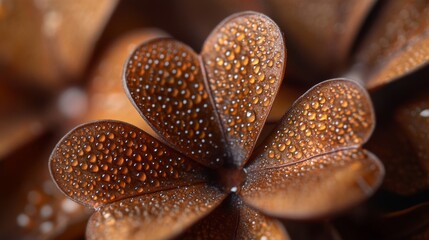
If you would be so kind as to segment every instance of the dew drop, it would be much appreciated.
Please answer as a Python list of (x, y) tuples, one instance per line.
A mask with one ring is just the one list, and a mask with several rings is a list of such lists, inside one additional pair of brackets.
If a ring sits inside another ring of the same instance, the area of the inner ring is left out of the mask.
[(254, 111), (250, 111), (246, 112), (246, 118), (247, 122), (253, 123), (253, 121), (254, 123), (256, 119), (256, 115)]
[(286, 145), (282, 143), (281, 142), (278, 146), (279, 151), (282, 152), (285, 150), (286, 146)]

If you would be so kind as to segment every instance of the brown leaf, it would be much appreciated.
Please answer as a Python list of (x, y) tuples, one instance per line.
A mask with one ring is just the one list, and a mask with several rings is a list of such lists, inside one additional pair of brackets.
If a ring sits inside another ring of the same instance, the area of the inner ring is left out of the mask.
[(343, 67), (350, 52), (354, 40), (358, 33), (360, 28), (374, 4), (375, 0), (360, 0), (344, 1), (340, 0), (318, 1), (270, 0), (269, 3), (271, 7), (272, 15), (278, 22), (288, 39), (288, 47), (293, 46), (299, 50), (300, 57), (304, 59), (313, 69), (317, 66), (317, 70), (325, 73)]
[(97, 39), (99, 38), (111, 14), (115, 8), (118, 0), (96, 2), (81, 0), (65, 1), (45, 0), (40, 3), (38, 7), (42, 13), (43, 19), (43, 32), (48, 42), (49, 46), (55, 54), (55, 60), (61, 62), (60, 67), (67, 73), (75, 77), (84, 70)]
[(122, 122), (110, 121), (100, 121), (79, 126), (67, 134), (56, 146), (51, 156), (49, 165), (53, 178), (61, 190), (72, 199), (85, 205), (97, 208), (103, 205), (133, 196), (205, 182), (207, 177), (203, 170), (203, 167), (169, 148), (141, 130), (131, 125)]
[(404, 132), (406, 137), (410, 141), (413, 150), (419, 158), (420, 162), (424, 167), (425, 172), (429, 173), (429, 98), (427, 95), (422, 97), (415, 99), (411, 102), (404, 104), (397, 110), (396, 121)]
[(244, 165), (254, 146), (271, 108), (273, 102), (283, 78), (286, 52), (282, 35), (276, 24), (270, 19), (264, 15), (252, 12), (245, 12), (231, 16), (218, 25), (205, 42), (201, 55), (207, 74), (207, 79), (216, 108), (220, 116), (221, 122), (227, 139), (229, 150), (232, 156), (233, 164), (240, 166)]
[(313, 87), (295, 102), (292, 107), (286, 114), (279, 125), (260, 147), (254, 156), (253, 161), (247, 168), (252, 171), (302, 161), (323, 154), (347, 148), (355, 148), (360, 146), (367, 141), (373, 130), (375, 122), (373, 108), (369, 97), (364, 89), (360, 85), (355, 82), (343, 79), (335, 79), (323, 82)]
[[(383, 182), (382, 189), (401, 195), (412, 195), (429, 187), (429, 176), (419, 159), (416, 152), (413, 150), (409, 141), (395, 121), (390, 122), (379, 122), (377, 128), (366, 146), (371, 151), (375, 153), (383, 163), (385, 167), (386, 174)], [(389, 120), (393, 120), (392, 116)]]
[(242, 203), (236, 196), (231, 196), (219, 207), (184, 233), (177, 239), (261, 239), (290, 239), (280, 222), (272, 218), (265, 216)]
[(94, 45), (118, 0), (101, 2), (79, 1), (56, 1), (48, 0), (40, 1), (18, 0), (16, 1), (5, 1), (0, 8), (0, 51), (0, 62), (3, 70), (23, 77), (27, 84), (34, 85), (34, 80), (40, 86), (51, 89), (57, 89), (62, 86), (69, 77), (76, 77), (81, 74), (88, 61)]
[(225, 196), (216, 187), (210, 187), (205, 184), (197, 184), (192, 186), (177, 188), (155, 192), (136, 197), (124, 199), (120, 201), (104, 206), (92, 216), (88, 224), (87, 233), (87, 239), (163, 239), (170, 238), (178, 234), (195, 222), (206, 215), (216, 207), (218, 206)]
[(257, 170), (253, 169), (248, 173), (248, 177), (241, 191), (241, 195), (246, 203), (266, 213), (276, 216), (297, 219), (321, 217), (339, 211), (356, 204), (370, 196), (381, 183), (384, 172), (383, 166), (373, 154), (359, 149), (337, 151), (312, 158), (306, 161), (265, 169)]
[(220, 166), (223, 162), (225, 155), (223, 137), (207, 90), (205, 85), (204, 78), (197, 54), (191, 49), (182, 43), (169, 39), (159, 39), (143, 44), (134, 51), (130, 57), (127, 64), (124, 77), (129, 96), (141, 114), (157, 132), (161, 136), (173, 147), (197, 161), (210, 166)]
[(384, 7), (376, 21), (360, 46), (356, 58), (356, 66), (354, 70), (358, 74), (360, 79), (366, 84), (367, 88), (373, 88), (378, 87), (426, 65), (429, 59), (429, 2), (417, 0), (406, 0), (402, 1), (386, 1)]
[(123, 84), (121, 80), (123, 72), (123, 66), (130, 54), (138, 45), (155, 38), (167, 36), (162, 31), (154, 30), (137, 30), (123, 36), (112, 45), (103, 56), (101, 61), (96, 66), (91, 78), (88, 89), (88, 104), (85, 115), (76, 122), (80, 123), (103, 119), (108, 119), (125, 121), (140, 128), (154, 136), (156, 135), (144, 120), (140, 116), (124, 92)]

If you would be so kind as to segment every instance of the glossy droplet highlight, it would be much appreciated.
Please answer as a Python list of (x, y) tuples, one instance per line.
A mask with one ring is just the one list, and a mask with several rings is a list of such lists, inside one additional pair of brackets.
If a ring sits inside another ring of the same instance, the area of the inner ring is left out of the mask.
[(246, 112), (246, 118), (247, 122), (252, 123), (256, 120), (256, 115), (254, 111), (250, 111)]

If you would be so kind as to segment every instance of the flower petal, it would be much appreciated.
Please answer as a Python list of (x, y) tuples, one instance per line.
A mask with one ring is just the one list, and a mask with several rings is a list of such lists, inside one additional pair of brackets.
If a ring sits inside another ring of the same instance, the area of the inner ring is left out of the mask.
[(246, 12), (229, 17), (221, 23), (217, 27), (206, 40), (201, 54), (207, 74), (207, 78), (222, 125), (225, 132), (230, 151), (235, 165), (243, 165), (247, 159), (254, 146), (271, 108), (274, 99), (283, 78), (286, 52), (282, 35), (278, 27), (270, 18), (258, 13)]
[(103, 119), (107, 119), (118, 120), (130, 123), (142, 129), (153, 136), (156, 135), (135, 109), (124, 92), (123, 83), (119, 80), (122, 76), (124, 63), (128, 58), (131, 51), (140, 44), (155, 38), (167, 36), (164, 32), (154, 29), (149, 30), (139, 30), (123, 35), (111, 45), (103, 55), (100, 62), (94, 67), (95, 71), (93, 71), (88, 86), (88, 104), (86, 113), (83, 117), (79, 119), (79, 123), (81, 123)]
[(288, 235), (280, 222), (270, 217), (262, 215), (262, 214), (250, 208), (235, 196), (231, 196), (219, 207), (184, 233), (177, 239), (261, 239), (289, 239)]
[(193, 159), (209, 166), (217, 166), (221, 165), (225, 154), (222, 133), (205, 85), (203, 74), (197, 54), (186, 45), (171, 39), (158, 39), (144, 44), (137, 48), (132, 54), (126, 66), (124, 79), (129, 96), (143, 117), (147, 119), (150, 124), (169, 144)]
[(371, 30), (359, 48), (356, 60), (356, 67), (354, 70), (365, 83), (368, 88), (374, 88), (380, 86), (411, 72), (429, 63), (429, 2), (425, 1), (412, 0), (410, 1), (390, 1), (386, 2), (384, 7), (378, 17)]
[(53, 178), (61, 190), (74, 200), (83, 204), (97, 208), (103, 205), (126, 198), (147, 193), (205, 182), (207, 177), (202, 166), (176, 152), (136, 127), (122, 122), (112, 121), (100, 121), (79, 126), (67, 134), (56, 146), (50, 158), (50, 170)]
[(339, 211), (358, 203), (371, 195), (380, 184), (384, 173), (384, 169), (378, 159), (372, 154), (366, 151), (357, 149), (339, 151), (313, 158), (309, 160), (280, 167), (250, 171), (246, 182), (241, 190), (241, 194), (245, 202), (258, 209), (271, 215), (297, 219), (305, 218), (320, 217), (324, 216), (334, 211)]
[(170, 238), (180, 233), (189, 226), (210, 212), (221, 203), (225, 195), (216, 188), (203, 184), (199, 184), (191, 186), (156, 192), (122, 200), (102, 207), (99, 212), (96, 212), (89, 221), (86, 234), (88, 239), (163, 239)]
[(343, 79), (336, 79), (323, 82), (313, 87), (293, 104), (292, 108), (285, 114), (280, 124), (266, 140), (256, 153), (254, 161), (248, 166), (248, 170), (268, 168), (305, 160), (319, 155), (347, 148), (354, 148), (358, 147), (367, 141), (373, 130), (375, 122), (373, 108), (369, 97), (366, 92), (360, 85), (355, 82)]
[[(348, 57), (355, 38), (367, 16), (376, 1), (372, 0), (352, 0), (344, 1), (340, 0), (316, 1), (276, 0), (269, 0), (268, 2), (272, 11), (272, 16), (280, 26), (289, 40), (288, 45), (290, 49), (294, 48), (299, 50), (300, 57), (305, 56), (305, 61), (311, 69), (309, 72), (317, 71), (322, 74), (330, 73), (334, 70), (344, 66)], [(290, 54), (294, 54), (292, 50)]]

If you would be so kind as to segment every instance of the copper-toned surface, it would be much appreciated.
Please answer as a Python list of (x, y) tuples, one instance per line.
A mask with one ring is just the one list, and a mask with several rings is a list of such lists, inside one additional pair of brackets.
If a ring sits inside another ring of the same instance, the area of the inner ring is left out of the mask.
[(429, 174), (429, 96), (424, 96), (402, 106), (397, 110), (396, 120), (400, 125), (410, 143), (413, 150), (419, 158), (420, 162), (424, 167), (424, 170)]
[(368, 14), (374, 4), (375, 0), (357, 0), (347, 1), (339, 0), (317, 1), (272, 0), (269, 1), (272, 13), (272, 17), (276, 19), (289, 40), (296, 48), (298, 52), (311, 67), (323, 72), (336, 70), (338, 71), (341, 66), (344, 67), (354, 40), (357, 35), (360, 28)]
[(21, 115), (7, 117), (3, 116), (0, 120), (0, 160), (12, 152), (17, 148), (41, 135), (46, 128), (46, 124), (40, 116), (36, 116), (29, 114)]
[(43, 29), (49, 45), (52, 50), (55, 54), (55, 60), (61, 63), (60, 68), (68, 74), (75, 76), (82, 72), (88, 61), (96, 42), (112, 12), (117, 4), (118, 0), (102, 1), (71, 0), (65, 1), (46, 0), (38, 6), (42, 10), (44, 22)]
[(87, 230), (87, 239), (93, 239), (167, 239), (180, 233), (190, 225), (206, 215), (220, 203), (224, 196), (218, 189), (202, 184), (145, 194), (138, 197), (129, 198), (103, 207), (96, 213), (92, 217), (89, 222)]
[(50, 0), (44, 1), (18, 0), (16, 1), (5, 1), (1, 3), (0, 24), (0, 65), (3, 71), (12, 73), (24, 79), (29, 86), (35, 85), (34, 80), (40, 86), (47, 88), (57, 88), (63, 85), (66, 79), (79, 76), (86, 65), (92, 52), (93, 47), (116, 4), (117, 0), (97, 2), (87, 1), (54, 1)]
[[(289, 218), (313, 218), (327, 215), (354, 205), (371, 195), (381, 182), (384, 170), (376, 157), (360, 148), (366, 142), (374, 127), (374, 115), (372, 105), (366, 91), (354, 81), (336, 79), (324, 82), (311, 89), (292, 106), (273, 133), (251, 159), (250, 165), (243, 170), (264, 125), (283, 76), (286, 52), (282, 36), (274, 22), (260, 13), (244, 12), (228, 18), (218, 26), (208, 38), (199, 56), (183, 43), (169, 39), (158, 39), (143, 43), (131, 55), (124, 67), (124, 84), (130, 98), (141, 114), (166, 141), (165, 145), (134, 126), (118, 121), (99, 121), (79, 126), (66, 135), (55, 148), (50, 158), (50, 168), (53, 179), (64, 193), (74, 200), (97, 209), (87, 228), (88, 239), (162, 239), (174, 237), (202, 238), (217, 237), (248, 239), (287, 239), (287, 234), (280, 223), (262, 213)], [(216, 234), (220, 224), (232, 224), (221, 235)], [(220, 210), (209, 214), (229, 195)], [(197, 163), (197, 161), (209, 167), (219, 167), (215, 171)], [(202, 218), (200, 224), (190, 227)], [(346, 196), (338, 199), (338, 194)]]
[(136, 49), (132, 54), (125, 69), (125, 82), (130, 98), (142, 114), (160, 135), (164, 137), (170, 144), (188, 156), (206, 165), (217, 166), (222, 164), (226, 154), (222, 135), (215, 111), (211, 103), (204, 81), (203, 71), (199, 62), (198, 55), (185, 45), (174, 40), (166, 39), (161, 39), (144, 44)]
[(285, 240), (289, 238), (283, 226), (279, 221), (267, 216), (260, 212), (258, 212), (247, 206), (241, 203), (238, 207), (239, 209), (239, 219), (236, 237), (238, 239), (272, 239)]
[(248, 173), (248, 177), (242, 189), (241, 194), (245, 202), (256, 208), (271, 215), (297, 219), (317, 217), (323, 216), (346, 208), (356, 204), (366, 198), (373, 193), (376, 188), (380, 185), (384, 170), (378, 159), (370, 153), (359, 149), (338, 151), (315, 157), (305, 161), (293, 164), (266, 169), (256, 170), (252, 170)]
[(234, 164), (240, 166), (244, 164), (253, 148), (268, 115), (283, 77), (285, 62), (285, 50), (283, 38), (276, 24), (269, 18), (261, 14), (248, 12), (231, 16), (218, 25), (205, 42), (201, 55), (204, 63), (208, 81), (216, 108), (220, 116), (221, 122), (226, 135), (229, 149), (231, 151)]
[[(6, 157), (0, 164), (0, 189), (4, 194), (0, 201), (2, 208), (0, 218), (0, 239), (71, 239), (83, 236), (82, 232), (90, 215), (91, 211), (83, 206), (67, 198), (55, 185), (50, 176), (46, 163), (48, 152), (46, 145), (52, 145), (53, 139), (45, 134), (43, 134)], [(70, 229), (74, 229), (74, 231), (68, 232)]]
[(375, 121), (372, 105), (366, 91), (356, 83), (352, 81), (336, 79), (324, 82), (312, 88), (298, 100), (294, 104), (284, 117), (279, 125), (267, 139), (255, 155), (252, 163), (248, 168), (249, 170), (260, 169), (282, 165), (300, 161), (322, 154), (346, 148), (354, 148), (359, 146), (366, 142), (373, 130)]
[(53, 178), (64, 193), (76, 201), (96, 208), (102, 205), (141, 194), (195, 184), (205, 181), (206, 177), (201, 168), (197, 163), (172, 150), (141, 130), (131, 125), (125, 123), (112, 121), (101, 121), (80, 126), (73, 130), (61, 140), (52, 153), (50, 160), (50, 168)]
[(217, 240), (228, 239), (290, 239), (289, 238), (285, 230), (279, 221), (266, 216), (252, 209), (245, 205), (235, 196), (231, 196), (231, 198), (227, 199), (224, 203), (206, 217), (190, 228), (183, 234), (176, 239), (219, 239)]
[(360, 78), (365, 83), (368, 88), (374, 88), (384, 84), (416, 69), (427, 63), (429, 59), (429, 1), (413, 0), (404, 0), (402, 1), (387, 1), (376, 21), (360, 46), (356, 57), (357, 71), (360, 71)]
[(423, 163), (419, 161), (417, 154), (413, 150), (408, 140), (402, 131), (401, 132), (396, 122), (381, 122), (376, 129), (366, 146), (371, 151), (375, 153), (383, 163), (385, 167), (386, 174), (381, 188), (386, 191), (405, 196), (415, 194), (424, 190), (429, 186), (429, 175), (424, 168)]
[(114, 43), (103, 56), (99, 64), (95, 67), (95, 71), (92, 73), (88, 91), (88, 103), (85, 115), (77, 121), (80, 123), (103, 119), (121, 120), (132, 124), (155, 136), (155, 134), (145, 121), (140, 116), (124, 93), (124, 88), (121, 80), (122, 76), (124, 63), (128, 58), (131, 52), (140, 44), (155, 38), (167, 35), (159, 30), (139, 30), (134, 32), (127, 34), (116, 41)]

